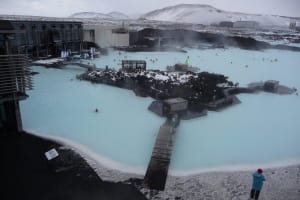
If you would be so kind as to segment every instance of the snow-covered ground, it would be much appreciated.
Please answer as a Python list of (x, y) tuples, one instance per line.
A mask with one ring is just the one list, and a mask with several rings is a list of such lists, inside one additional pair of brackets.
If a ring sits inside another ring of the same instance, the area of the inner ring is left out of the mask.
[(233, 22), (240, 21), (254, 21), (258, 22), (262, 26), (283, 26), (287, 27), (291, 20), (291, 18), (271, 15), (247, 14), (243, 13), (231, 12), (223, 11), (215, 8), (209, 5), (195, 4), (181, 4), (177, 5), (163, 8), (152, 11), (141, 16), (143, 18), (153, 20), (181, 22), (199, 24), (209, 25), (214, 23), (218, 24), (222, 21), (229, 21)]
[[(166, 190), (155, 195), (150, 199), (175, 199), (179, 197), (185, 200), (193, 200), (197, 199), (218, 200), (226, 199), (237, 200), (245, 200), (249, 198), (252, 181), (252, 173), (255, 171), (237, 171), (227, 172), (222, 171), (218, 172), (203, 173), (196, 175), (184, 177), (168, 177), (166, 186)], [(266, 182), (265, 182), (260, 196), (260, 200), (298, 200), (300, 196), (300, 165), (295, 165), (286, 167), (265, 169)]]
[[(153, 78), (153, 79), (161, 82), (166, 81), (170, 81), (170, 84), (179, 85), (188, 82), (191, 77), (197, 78), (195, 77), (198, 77), (192, 74), (183, 73), (173, 72), (165, 72), (145, 71), (140, 71), (142, 72), (137, 72), (133, 74), (131, 73), (126, 73), (122, 72), (122, 76), (130, 77), (143, 76), (147, 78)], [(90, 77), (101, 76), (105, 76), (105, 74), (110, 75), (112, 80), (116, 80), (120, 75), (117, 75), (117, 71), (111, 71), (107, 73), (108, 72), (102, 71), (93, 71), (88, 74)]]

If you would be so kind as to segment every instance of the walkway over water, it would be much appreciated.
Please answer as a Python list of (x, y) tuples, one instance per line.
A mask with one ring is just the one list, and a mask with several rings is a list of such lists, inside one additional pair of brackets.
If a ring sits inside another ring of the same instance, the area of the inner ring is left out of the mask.
[(75, 65), (86, 69), (92, 71), (93, 70), (97, 70), (95, 69), (100, 70), (102, 70), (95, 67), (97, 66), (94, 64), (93, 65), (77, 62), (66, 62), (66, 64), (71, 65)]
[(144, 178), (144, 185), (150, 189), (164, 190), (167, 176), (172, 152), (173, 143), (175, 136), (176, 128), (178, 125), (180, 120), (177, 115), (173, 115), (172, 117), (167, 119), (166, 121), (160, 128), (152, 154), (145, 177)]
[(67, 65), (74, 65), (85, 69), (90, 71), (97, 70), (105, 70), (103, 69), (95, 67), (97, 66), (93, 63), (86, 63), (74, 61), (73, 60), (69, 61), (66, 60), (62, 58), (52, 58), (48, 59), (34, 61), (30, 64), (32, 65), (43, 66), (53, 68), (62, 68)]

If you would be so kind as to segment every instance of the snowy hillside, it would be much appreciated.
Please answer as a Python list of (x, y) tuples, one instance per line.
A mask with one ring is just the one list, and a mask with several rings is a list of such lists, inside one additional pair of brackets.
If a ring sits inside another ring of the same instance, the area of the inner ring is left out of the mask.
[(130, 18), (126, 15), (122, 13), (118, 12), (111, 12), (107, 14), (100, 13), (96, 12), (78, 12), (80, 13), (75, 13), (70, 16), (70, 18), (90, 18), (107, 19), (128, 19)]
[(110, 18), (110, 16), (108, 16), (108, 15), (96, 12), (78, 12), (80, 13), (75, 13), (70, 16), (70, 18)]
[(106, 15), (108, 15), (115, 19), (130, 19), (130, 17), (120, 12), (111, 12)]
[(290, 18), (278, 16), (270, 15), (260, 15), (248, 14), (232, 12), (223, 11), (215, 8), (209, 5), (193, 4), (179, 4), (179, 5), (167, 7), (150, 12), (143, 15), (139, 18), (144, 18), (150, 20), (170, 21), (177, 22), (191, 23), (208, 25), (221, 22), (222, 21), (231, 21), (233, 22), (242, 20), (245, 21), (257, 21), (260, 25), (265, 26), (288, 26), (291, 20)]

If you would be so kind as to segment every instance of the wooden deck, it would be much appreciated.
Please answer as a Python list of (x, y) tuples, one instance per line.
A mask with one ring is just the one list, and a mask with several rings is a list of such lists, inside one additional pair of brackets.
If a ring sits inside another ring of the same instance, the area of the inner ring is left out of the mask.
[(175, 139), (175, 134), (176, 128), (179, 122), (178, 118), (167, 119), (167, 120), (160, 128), (151, 157), (146, 174), (144, 178), (144, 185), (150, 189), (164, 190), (167, 177), (168, 174), (168, 170), (170, 162), (174, 137)]

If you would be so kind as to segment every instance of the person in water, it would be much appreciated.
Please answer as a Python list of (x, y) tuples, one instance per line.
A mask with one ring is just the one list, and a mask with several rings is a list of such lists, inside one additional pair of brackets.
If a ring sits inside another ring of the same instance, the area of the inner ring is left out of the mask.
[(253, 199), (258, 200), (261, 189), (262, 191), (263, 182), (266, 180), (263, 174), (263, 170), (259, 168), (256, 172), (252, 174), (253, 178), (252, 187), (250, 194), (250, 199)]
[(95, 112), (98, 112), (99, 111), (97, 107), (95, 110)]

